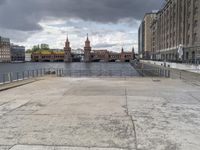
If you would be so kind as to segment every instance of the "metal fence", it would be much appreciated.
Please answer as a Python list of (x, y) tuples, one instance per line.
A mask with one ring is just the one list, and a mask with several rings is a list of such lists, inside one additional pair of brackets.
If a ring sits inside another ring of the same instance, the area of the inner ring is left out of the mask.
[(164, 68), (158, 67), (158, 68), (147, 65), (143, 65), (143, 67), (141, 67), (135, 66), (135, 69), (123, 70), (103, 70), (105, 69), (98, 70), (100, 69), (92, 70), (91, 69), (85, 70), (73, 70), (75, 69), (69, 70), (61, 68), (46, 68), (33, 70), (29, 70), (20, 72), (13, 72), (0, 74), (0, 85), (15, 82), (44, 76), (49, 75), (57, 77), (161, 77), (166, 78), (183, 79), (187, 80), (188, 79), (199, 80), (200, 82), (200, 74), (196, 74), (191, 72), (179, 70), (175, 70), (168, 68)]
[(170, 72), (168, 70), (162, 69), (133, 69), (135, 68), (128, 70), (73, 70), (57, 69), (56, 71), (56, 75), (59, 77), (168, 77), (170, 76)]
[(54, 74), (56, 74), (56, 69), (52, 68), (43, 68), (41, 69), (29, 70), (18, 72), (1, 73), (0, 74), (0, 85), (1, 85), (14, 82), (19, 81), (25, 80), (33, 78), (41, 77), (45, 75)]
[(134, 68), (139, 72), (142, 72), (142, 75), (145, 76), (151, 76), (149, 75), (153, 74), (153, 76), (165, 77), (175, 79), (180, 79), (190, 81), (200, 81), (200, 70), (198, 69), (191, 69), (187, 70), (173, 69), (167, 66), (161, 66), (145, 63), (141, 63), (137, 61), (135, 61), (131, 63)]

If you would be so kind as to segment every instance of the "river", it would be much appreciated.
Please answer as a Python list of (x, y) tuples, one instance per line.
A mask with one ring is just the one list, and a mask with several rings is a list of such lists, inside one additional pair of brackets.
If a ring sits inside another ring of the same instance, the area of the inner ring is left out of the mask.
[(31, 70), (41, 69), (46, 68), (46, 69), (50, 68), (54, 69), (61, 68), (67, 71), (68, 72), (76, 73), (80, 71), (81, 71), (87, 74), (87, 72), (95, 76), (100, 74), (98, 73), (105, 72), (109, 73), (109, 75), (114, 76), (119, 76), (123, 74), (125, 76), (139, 76), (138, 72), (129, 64), (131, 63), (115, 63), (117, 62), (109, 63), (61, 63), (48, 63), (41, 62), (43, 63), (37, 63), (29, 62), (27, 63), (0, 63), (0, 74), (4, 74), (6, 73), (13, 72), (13, 73), (26, 71)]

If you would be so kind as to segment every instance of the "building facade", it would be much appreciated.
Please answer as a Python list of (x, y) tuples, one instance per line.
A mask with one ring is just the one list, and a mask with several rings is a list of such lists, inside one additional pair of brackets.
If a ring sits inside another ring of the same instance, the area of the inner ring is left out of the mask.
[(32, 61), (37, 62), (64, 62), (76, 62), (81, 61), (88, 62), (116, 62), (114, 61), (128, 62), (134, 59), (135, 57), (134, 47), (131, 52), (125, 52), (123, 48), (122, 47), (122, 51), (119, 53), (109, 51), (105, 49), (103, 50), (92, 50), (92, 46), (91, 48), (89, 37), (87, 35), (87, 38), (85, 42), (84, 50), (80, 49), (76, 50), (71, 50), (70, 43), (68, 37), (65, 43), (64, 52), (63, 51), (59, 52), (45, 51), (36, 52), (31, 54)]
[(64, 62), (65, 60), (65, 56), (64, 52), (35, 52), (37, 53), (32, 53), (31, 58), (32, 61), (35, 62)]
[(152, 47), (152, 51), (151, 55), (154, 59), (158, 60), (173, 61), (179, 61), (191, 63), (196, 63), (200, 62), (200, 27), (199, 29), (200, 23), (200, 0), (168, 0), (164, 6), (157, 14), (151, 26), (152, 37), (151, 39)]
[(92, 47), (91, 49), (90, 42), (87, 34), (87, 38), (85, 42), (84, 53), (84, 61), (87, 62), (91, 62), (91, 53)]
[(153, 12), (151, 13), (146, 13), (143, 19), (139, 28), (138, 35), (138, 40), (139, 54), (140, 54), (142, 58), (146, 59), (150, 59), (152, 47), (151, 40), (152, 37), (151, 28), (152, 23), (155, 19), (157, 15), (155, 15), (157, 14)]
[(144, 40), (145, 42), (144, 35), (144, 21), (142, 21), (139, 28), (138, 33), (138, 52), (140, 56), (141, 59), (144, 55)]
[(11, 60), (10, 45), (10, 39), (8, 38), (0, 37), (0, 62), (10, 62)]
[(11, 46), (11, 61), (14, 62), (24, 62), (25, 60), (25, 47), (24, 46), (12, 45)]
[(67, 35), (67, 39), (65, 43), (64, 51), (65, 55), (64, 58), (64, 62), (72, 62), (72, 57), (70, 43)]
[(128, 62), (134, 59), (135, 58), (134, 47), (133, 50), (130, 52), (125, 52), (123, 48), (122, 49), (121, 53), (109, 52), (111, 51), (105, 50), (92, 50), (92, 47), (90, 46), (90, 42), (88, 37), (88, 35), (85, 43), (84, 52), (84, 61), (87, 62), (97, 62), (95, 61), (110, 62), (119, 61), (124, 62)]

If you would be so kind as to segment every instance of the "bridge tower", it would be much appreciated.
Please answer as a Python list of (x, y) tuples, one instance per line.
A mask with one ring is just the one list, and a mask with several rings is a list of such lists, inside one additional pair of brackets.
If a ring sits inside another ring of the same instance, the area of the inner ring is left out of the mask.
[(64, 56), (64, 62), (72, 62), (72, 58), (71, 51), (70, 43), (68, 38), (68, 34), (67, 37), (65, 44), (64, 51), (65, 55)]
[(90, 41), (89, 40), (88, 35), (87, 33), (87, 38), (85, 42), (84, 53), (84, 61), (87, 62), (91, 62), (91, 49), (92, 49), (90, 45)]

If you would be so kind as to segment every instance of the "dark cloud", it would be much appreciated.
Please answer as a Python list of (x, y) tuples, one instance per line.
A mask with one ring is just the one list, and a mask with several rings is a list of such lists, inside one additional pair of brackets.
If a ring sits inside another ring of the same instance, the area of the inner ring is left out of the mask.
[(66, 19), (71, 18), (77, 18), (92, 21), (104, 23), (108, 23), (110, 22), (114, 23), (122, 19), (127, 18), (141, 19), (145, 12), (149, 12), (156, 9), (159, 9), (161, 4), (163, 0), (0, 0), (0, 27), (24, 31), (30, 31), (39, 30), (42, 28), (38, 24), (39, 21), (44, 20), (50, 18)]
[(7, 0), (0, 0), (0, 5), (4, 4), (6, 1)]

